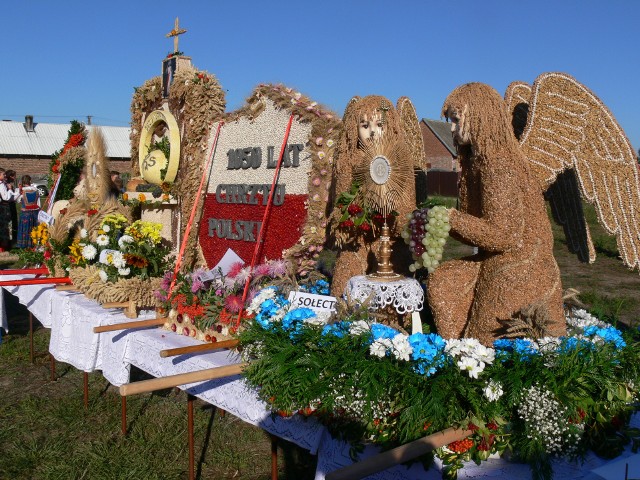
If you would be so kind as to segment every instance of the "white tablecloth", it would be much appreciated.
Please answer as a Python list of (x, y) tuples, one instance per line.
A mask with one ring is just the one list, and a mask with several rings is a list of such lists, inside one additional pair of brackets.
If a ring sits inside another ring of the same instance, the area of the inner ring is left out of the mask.
[[(97, 334), (93, 334), (93, 326), (129, 321), (118, 309), (106, 310), (78, 293), (56, 291), (51, 285), (3, 287), (18, 298), (44, 326), (51, 329), (50, 351), (57, 360), (68, 363), (88, 373), (99, 369), (111, 384), (118, 386), (128, 382), (130, 366), (134, 365), (154, 376), (165, 376), (235, 363), (239, 360), (228, 351), (164, 358), (159, 357), (160, 350), (198, 344), (196, 340), (157, 328), (135, 329)], [(327, 473), (351, 464), (348, 444), (332, 438), (326, 429), (313, 418), (307, 419), (297, 416), (286, 418), (271, 415), (266, 406), (239, 376), (182, 386), (192, 394), (231, 413), (244, 421), (256, 425), (277, 436), (290, 441), (319, 456), (315, 480), (323, 480)], [(496, 459), (484, 463), (480, 466), (470, 463), (458, 473), (459, 478), (506, 478), (521, 479), (530, 478), (529, 466)], [(555, 478), (595, 480), (603, 478), (590, 471), (605, 464), (603, 460), (590, 453), (582, 466), (562, 461), (554, 462)], [(388, 479), (438, 479), (442, 477), (439, 463), (426, 474), (419, 464), (409, 467), (399, 466), (366, 478), (379, 480)], [(365, 458), (377, 452), (370, 446), (360, 457)], [(640, 472), (629, 470), (630, 478), (640, 478)], [(633, 423), (640, 423), (636, 416)], [(632, 455), (627, 451), (624, 456)]]

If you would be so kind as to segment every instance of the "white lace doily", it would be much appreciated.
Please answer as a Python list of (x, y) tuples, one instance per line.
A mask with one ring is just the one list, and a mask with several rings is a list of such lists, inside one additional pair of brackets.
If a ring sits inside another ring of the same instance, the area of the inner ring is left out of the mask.
[(424, 299), (424, 292), (419, 282), (413, 278), (402, 277), (398, 280), (392, 281), (382, 281), (371, 279), (364, 275), (353, 277), (349, 280), (345, 290), (354, 301), (363, 302), (374, 292), (371, 304), (373, 308), (380, 309), (392, 304), (396, 312), (401, 315), (422, 310)]

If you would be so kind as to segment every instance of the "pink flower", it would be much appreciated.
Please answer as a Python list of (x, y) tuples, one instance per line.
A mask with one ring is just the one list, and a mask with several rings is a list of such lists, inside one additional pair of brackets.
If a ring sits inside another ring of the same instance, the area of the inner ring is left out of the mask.
[(234, 278), (239, 274), (245, 264), (242, 262), (234, 262), (236, 263), (232, 264), (227, 275), (229, 277)]
[(225, 308), (231, 313), (239, 313), (242, 309), (243, 305), (241, 296), (237, 295), (230, 295), (225, 298)]
[(204, 287), (204, 283), (199, 279), (201, 278), (195, 278), (191, 286), (191, 292), (195, 294), (196, 293)]
[(270, 264), (271, 270), (270, 275), (273, 277), (282, 277), (287, 273), (288, 269), (288, 263), (284, 260), (276, 260)]
[(255, 267), (254, 274), (257, 276), (265, 276), (269, 275), (270, 270), (270, 266), (267, 263), (259, 265)]
[(324, 140), (323, 137), (317, 137), (316, 141), (315, 142), (317, 146), (321, 146), (322, 145)]
[(313, 185), (318, 186), (321, 184), (321, 179), (319, 177), (315, 177), (313, 180)]
[(171, 282), (173, 278), (173, 272), (170, 271), (166, 271), (164, 275), (161, 284), (161, 289), (167, 291), (170, 287)]

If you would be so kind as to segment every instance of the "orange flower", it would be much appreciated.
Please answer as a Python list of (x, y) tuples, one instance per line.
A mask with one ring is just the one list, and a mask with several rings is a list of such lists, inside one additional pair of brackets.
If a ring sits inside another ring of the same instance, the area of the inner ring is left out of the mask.
[(467, 451), (472, 448), (474, 444), (473, 440), (466, 438), (466, 439), (455, 441), (447, 445), (449, 449), (456, 453), (463, 453)]
[(146, 196), (142, 193), (141, 192), (138, 196), (138, 200), (141, 202), (145, 202), (146, 200)]
[(125, 201), (129, 200), (128, 199), (128, 195), (127, 193), (123, 193), (122, 198)]
[(134, 254), (125, 254), (124, 257), (127, 263), (128, 264), (137, 267), (142, 268), (147, 266), (148, 265), (148, 261), (144, 257)]

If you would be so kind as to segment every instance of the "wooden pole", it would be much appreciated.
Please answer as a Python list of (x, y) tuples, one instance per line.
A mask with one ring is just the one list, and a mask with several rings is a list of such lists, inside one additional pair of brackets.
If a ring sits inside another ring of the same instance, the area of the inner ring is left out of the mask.
[(88, 374), (87, 372), (83, 372), (83, 404), (86, 411), (88, 408), (88, 396), (89, 398), (88, 389)]
[(226, 377), (240, 374), (247, 365), (247, 363), (239, 363), (220, 367), (163, 377), (126, 384), (120, 387), (120, 394), (124, 396), (155, 391), (175, 387), (181, 385)]
[(357, 480), (413, 459), (455, 441), (461, 440), (472, 434), (473, 430), (465, 430), (453, 428), (449, 428), (398, 447), (394, 449), (384, 452), (354, 464), (337, 470), (326, 475), (326, 480)]
[(51, 353), (49, 354), (50, 362), (50, 380), (55, 382), (56, 378), (55, 363), (55, 359)]
[(49, 273), (48, 269), (45, 267), (40, 268), (20, 269), (6, 269), (0, 270), (0, 276), (9, 275), (45, 275)]
[(278, 480), (278, 437), (274, 435), (270, 435), (271, 439), (271, 480)]
[(160, 352), (160, 357), (164, 358), (174, 356), (193, 353), (204, 352), (221, 349), (229, 348), (233, 348), (239, 344), (238, 340), (229, 340), (215, 343), (208, 343), (184, 347), (162, 350)]
[(69, 284), (60, 284), (54, 288), (58, 291), (68, 291), (73, 292), (80, 291), (75, 285)]
[(121, 432), (123, 436), (126, 436), (127, 432), (127, 399), (125, 396), (121, 396)]
[(6, 287), (28, 285), (51, 284), (70, 284), (73, 282), (67, 277), (49, 277), (45, 278), (32, 278), (17, 280), (12, 280), (0, 281), (0, 287)]
[(188, 422), (188, 434), (189, 466), (189, 480), (195, 480), (195, 465), (194, 442), (194, 403), (195, 397), (187, 392), (187, 400)]
[(30, 311), (29, 314), (29, 323), (30, 345), (30, 360), (33, 365), (34, 362), (34, 355), (33, 326), (33, 315)]
[(93, 329), (94, 333), (100, 333), (114, 331), (123, 330), (131, 328), (136, 328), (161, 325), (166, 322), (167, 318), (160, 318), (158, 319), (152, 319), (136, 321), (128, 322), (124, 322), (116, 324), (98, 326)]

